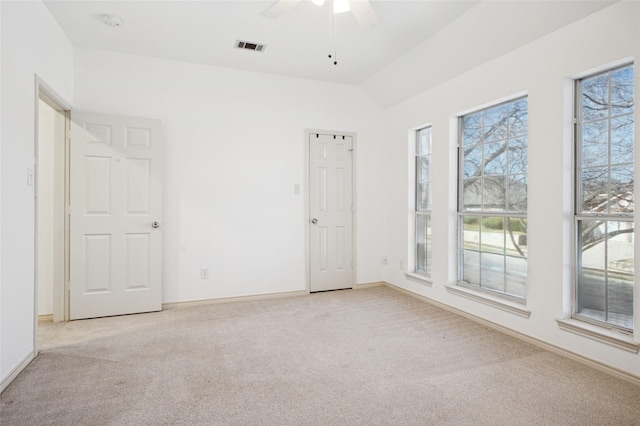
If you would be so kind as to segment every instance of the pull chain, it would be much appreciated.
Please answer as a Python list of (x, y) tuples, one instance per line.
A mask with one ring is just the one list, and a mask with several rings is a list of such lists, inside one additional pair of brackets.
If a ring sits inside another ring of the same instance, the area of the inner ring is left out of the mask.
[(330, 41), (330, 51), (328, 57), (333, 60), (334, 65), (337, 65), (337, 48), (336, 50), (337, 42), (337, 20), (333, 13), (333, 6), (334, 0), (329, 0), (329, 19)]

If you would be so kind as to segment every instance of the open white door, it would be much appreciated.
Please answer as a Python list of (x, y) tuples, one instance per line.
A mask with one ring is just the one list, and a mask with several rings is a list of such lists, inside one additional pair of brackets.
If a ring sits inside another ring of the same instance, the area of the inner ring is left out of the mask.
[(70, 319), (77, 319), (156, 311), (161, 310), (162, 296), (162, 189), (163, 164), (161, 123), (156, 120), (72, 112), (71, 119), (72, 123), (70, 153)]
[(312, 133), (308, 135), (309, 150), (309, 211), (310, 215), (309, 234), (309, 287), (311, 292), (353, 288), (353, 189), (352, 185), (353, 155), (353, 138), (349, 136)]

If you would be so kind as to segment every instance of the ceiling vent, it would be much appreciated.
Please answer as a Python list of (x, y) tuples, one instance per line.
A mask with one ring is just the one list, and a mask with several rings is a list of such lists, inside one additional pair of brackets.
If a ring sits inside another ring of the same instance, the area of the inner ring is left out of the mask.
[(250, 50), (258, 52), (262, 52), (266, 49), (266, 45), (262, 44), (245, 41), (236, 40), (235, 47), (239, 49)]

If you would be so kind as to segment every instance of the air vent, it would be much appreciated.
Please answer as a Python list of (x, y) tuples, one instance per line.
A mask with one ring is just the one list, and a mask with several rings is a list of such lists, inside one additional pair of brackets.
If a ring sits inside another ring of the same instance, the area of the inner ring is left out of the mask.
[(258, 52), (262, 52), (266, 49), (266, 45), (252, 42), (244, 41), (237, 40), (235, 44), (235, 48), (241, 49), (250, 50)]

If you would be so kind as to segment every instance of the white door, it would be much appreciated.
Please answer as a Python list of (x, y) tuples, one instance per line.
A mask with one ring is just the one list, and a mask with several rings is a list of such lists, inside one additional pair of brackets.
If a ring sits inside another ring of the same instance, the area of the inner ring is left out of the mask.
[(309, 210), (310, 214), (309, 235), (309, 267), (310, 273), (309, 286), (311, 292), (353, 288), (353, 191), (352, 187), (353, 151), (353, 138), (349, 136), (321, 134), (311, 133), (309, 137)]
[(155, 120), (72, 112), (72, 121), (70, 159), (70, 319), (77, 319), (117, 315), (161, 310), (162, 294), (162, 178), (163, 159), (160, 121)]

